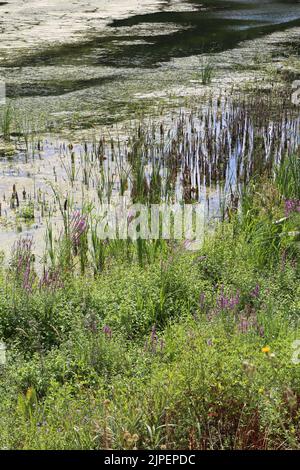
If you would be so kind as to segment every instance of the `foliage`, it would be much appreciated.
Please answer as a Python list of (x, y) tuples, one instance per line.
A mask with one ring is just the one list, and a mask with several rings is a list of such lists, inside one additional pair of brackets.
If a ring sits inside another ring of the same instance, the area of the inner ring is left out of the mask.
[[(297, 243), (293, 237), (282, 236), (299, 222), (297, 209), (286, 219), (282, 195), (270, 181), (263, 179), (248, 186), (240, 211), (216, 227), (214, 234), (207, 236), (200, 252), (190, 253), (179, 247), (157, 252), (150, 263), (142, 265), (137, 260), (114, 258), (99, 274), (80, 270), (76, 272), (44, 273), (43, 282), (32, 281), (29, 289), (24, 286), (21, 269), (17, 278), (14, 273), (15, 259), (8, 274), (3, 266), (0, 277), (0, 336), (8, 346), (8, 362), (1, 372), (1, 417), (0, 444), (2, 448), (35, 449), (136, 449), (254, 449), (299, 448), (300, 368), (292, 361), (293, 343), (299, 336), (300, 302), (298, 252), (294, 248)], [(77, 215), (73, 225), (71, 250), (80, 252), (78, 241), (87, 223)], [(25, 260), (24, 271), (32, 254), (17, 252), (17, 260)], [(101, 263), (100, 248), (95, 245), (95, 263)]]

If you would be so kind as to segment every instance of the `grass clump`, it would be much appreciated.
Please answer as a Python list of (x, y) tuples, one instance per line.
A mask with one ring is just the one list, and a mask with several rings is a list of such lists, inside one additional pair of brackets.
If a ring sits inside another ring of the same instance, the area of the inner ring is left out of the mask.
[(213, 78), (215, 73), (215, 69), (213, 65), (214, 64), (209, 63), (204, 61), (202, 64), (201, 71), (201, 81), (202, 85), (209, 85), (211, 82)]

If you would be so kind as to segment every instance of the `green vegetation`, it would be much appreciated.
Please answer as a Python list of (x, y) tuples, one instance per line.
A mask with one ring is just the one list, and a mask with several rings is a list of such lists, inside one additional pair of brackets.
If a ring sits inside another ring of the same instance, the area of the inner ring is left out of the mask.
[[(299, 246), (300, 211), (299, 200), (285, 198), (296, 194), (297, 179), (283, 177), (284, 170), (289, 173), (292, 163), (283, 162), (276, 180), (263, 176), (247, 185), (239, 210), (229, 209), (227, 218), (206, 239), (200, 251), (191, 253), (162, 241), (159, 249), (140, 263), (138, 255), (127, 258), (116, 240), (106, 253), (106, 263), (101, 265), (102, 253), (96, 238), (93, 244), (96, 263), (100, 263), (101, 270), (93, 270), (83, 252), (86, 219), (82, 220), (78, 215), (68, 224), (60, 251), (53, 250), (52, 229), (48, 230), (48, 250), (52, 265), (40, 278), (33, 268), (34, 248), (31, 239), (20, 241), (11, 260), (9, 269), (2, 267), (0, 281), (0, 336), (8, 347), (8, 364), (1, 366), (1, 414), (0, 447), (12, 449), (179, 449), (295, 449), (300, 447), (299, 405), (300, 401), (300, 367), (291, 358), (297, 355), (292, 343), (299, 338), (300, 291)], [(74, 233), (79, 233), (80, 241), (74, 250)], [(134, 242), (128, 251), (134, 253)]]
[(21, 150), (19, 149), (24, 147), (26, 157), (31, 156), (41, 151), (41, 141), (40, 132), (44, 131), (45, 132), (49, 127), (44, 115), (37, 109), (32, 110), (25, 107), (17, 107), (9, 101), (7, 105), (0, 106), (0, 151), (1, 149), (1, 141), (3, 147), (0, 156), (13, 156)]
[(13, 119), (13, 109), (11, 105), (7, 105), (9, 106), (5, 106), (1, 113), (0, 120), (0, 126), (1, 134), (3, 138), (5, 141), (9, 141), (10, 139), (11, 128)]
[(214, 68), (213, 64), (207, 62), (203, 62), (201, 69), (201, 79), (202, 85), (208, 85), (211, 83), (214, 73)]

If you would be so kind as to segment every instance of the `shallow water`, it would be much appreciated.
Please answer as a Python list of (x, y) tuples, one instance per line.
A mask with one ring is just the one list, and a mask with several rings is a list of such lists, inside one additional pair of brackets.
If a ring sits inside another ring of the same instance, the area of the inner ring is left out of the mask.
[[(99, 138), (98, 125), (106, 125), (136, 117), (148, 107), (159, 107), (174, 100), (177, 106), (179, 96), (202, 94), (204, 88), (198, 78), (203, 58), (223, 64), (225, 72), (219, 71), (212, 84), (216, 90), (226, 82), (230, 59), (235, 67), (251, 62), (256, 54), (272, 54), (290, 42), (291, 34), (296, 40), (300, 25), (300, 3), (296, 1), (257, 0), (147, 1), (74, 1), (63, 4), (57, 0), (51, 1), (0, 2), (0, 76), (6, 81), (8, 97), (24, 113), (43, 113), (56, 131), (64, 127), (71, 130), (95, 128), (95, 135)], [(20, 195), (25, 187), (27, 197), (36, 203), (40, 191), (43, 198), (53, 203), (53, 194), (47, 182), (58, 179), (64, 195), (69, 182), (61, 157), (63, 142), (61, 137), (44, 142), (41, 151), (36, 149), (33, 157), (21, 150), (11, 159), (0, 159), (0, 195), (2, 203), (2, 228), (0, 232), (0, 247), (8, 254), (19, 230), (28, 231), (23, 222), (15, 220), (15, 210), (10, 208), (10, 196), (14, 183)], [(219, 209), (224, 188), (219, 181), (210, 181), (207, 189), (199, 171), (199, 161), (188, 160), (191, 172), (191, 184), (198, 187), (198, 198), (204, 200), (208, 207)], [(38, 207), (34, 222), (28, 230), (33, 234), (41, 256), (46, 222)], [(295, 149), (299, 144), (299, 119), (291, 120), (291, 129), (284, 135), (274, 128), (286, 149), (286, 141)], [(237, 163), (243, 156), (243, 141), (239, 139), (226, 167), (227, 174), (236, 174)], [(70, 191), (73, 195), (76, 207), (82, 207), (82, 175)], [(269, 145), (267, 126), (273, 126), (272, 120), (265, 123), (265, 128), (260, 130), (266, 153)], [(79, 167), (83, 148), (78, 144), (75, 148)], [(272, 42), (262, 42), (272, 32), (275, 46), (272, 50)], [(181, 182), (184, 169), (182, 161), (177, 180)], [(216, 132), (221, 131), (215, 113)], [(61, 222), (54, 213), (54, 220), (59, 228)], [(229, 178), (229, 183), (234, 186), (237, 180)], [(253, 128), (248, 128), (250, 142)], [(239, 74), (237, 80), (247, 77)], [(37, 117), (36, 126), (42, 125)], [(175, 122), (169, 122), (171, 130)], [(87, 191), (87, 196), (96, 197)], [(203, 95), (203, 104), (207, 100)]]
[[(2, 193), (0, 227), (0, 245), (8, 254), (20, 232), (33, 235), (37, 254), (42, 258), (45, 244), (44, 240), (47, 221), (51, 221), (55, 237), (59, 237), (63, 227), (60, 207), (67, 200), (72, 210), (80, 210), (89, 205), (95, 217), (102, 205), (126, 196), (129, 205), (133, 203), (138, 171), (142, 172), (143, 190), (149, 203), (198, 203), (203, 205), (206, 220), (220, 219), (225, 208), (224, 204), (235, 200), (239, 188), (246, 184), (252, 176), (262, 171), (273, 171), (274, 166), (286, 155), (292, 154), (300, 145), (300, 117), (294, 112), (281, 108), (280, 119), (274, 120), (266, 115), (263, 103), (251, 104), (235, 105), (227, 98), (220, 100), (209, 100), (208, 106), (172, 115), (159, 123), (145, 121), (135, 128), (128, 129), (127, 138), (122, 135), (109, 138), (104, 137), (91, 143), (70, 144), (52, 139), (45, 141), (41, 148), (31, 148), (32, 153), (20, 152), (17, 158), (4, 158), (0, 165), (0, 186)], [(34, 207), (35, 218), (26, 223), (22, 214), (30, 206)], [(15, 191), (21, 204), (16, 204)], [(137, 162), (142, 162), (142, 167), (136, 167)], [(120, 187), (122, 177), (124, 190)]]

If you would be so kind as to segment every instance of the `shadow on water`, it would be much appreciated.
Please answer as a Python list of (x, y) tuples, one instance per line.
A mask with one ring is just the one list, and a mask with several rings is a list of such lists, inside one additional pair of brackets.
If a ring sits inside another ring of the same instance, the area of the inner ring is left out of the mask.
[(24, 97), (28, 96), (32, 97), (37, 96), (60, 96), (72, 92), (88, 88), (99, 86), (103, 86), (108, 83), (121, 79), (119, 75), (107, 76), (83, 79), (67, 79), (58, 81), (56, 80), (42, 80), (36, 83), (34, 89), (32, 86), (32, 82), (14, 83), (8, 83), (6, 87), (6, 92), (8, 97), (20, 96)]
[[(170, 34), (148, 37), (143, 38), (151, 41), (145, 44), (137, 44), (129, 45), (113, 55), (108, 54), (99, 61), (111, 65), (118, 65), (144, 67), (152, 66), (159, 62), (168, 61), (174, 57), (186, 57), (207, 52), (218, 52), (233, 48), (241, 41), (254, 39), (260, 36), (291, 27), (300, 25), (300, 4), (294, 1), (274, 1), (270, 0), (259, 2), (255, 0), (249, 2), (241, 1), (214, 1), (205, 0), (200, 2), (190, 2), (198, 5), (198, 11), (182, 12), (157, 12), (153, 14), (139, 15), (122, 20), (114, 20), (109, 26), (122, 30), (127, 27), (142, 27), (146, 24), (175, 24), (182, 27)], [(207, 6), (209, 10), (203, 10), (203, 5)]]
[[(47, 65), (74, 65), (83, 63), (92, 66), (102, 65), (118, 67), (150, 67), (169, 60), (175, 57), (186, 57), (207, 52), (217, 52), (233, 48), (240, 42), (273, 32), (300, 25), (300, 3), (296, 0), (254, 0), (250, 1), (242, 0), (225, 1), (221, 0), (194, 0), (189, 2), (191, 9), (186, 11), (164, 11), (167, 5), (173, 3), (167, 1), (162, 4), (161, 9), (154, 13), (137, 15), (120, 20), (113, 20), (101, 35), (80, 44), (65, 44), (59, 47), (37, 52), (27, 57), (19, 58), (17, 63), (9, 62), (6, 66)], [(160, 27), (160, 31), (156, 35), (156, 27)]]

